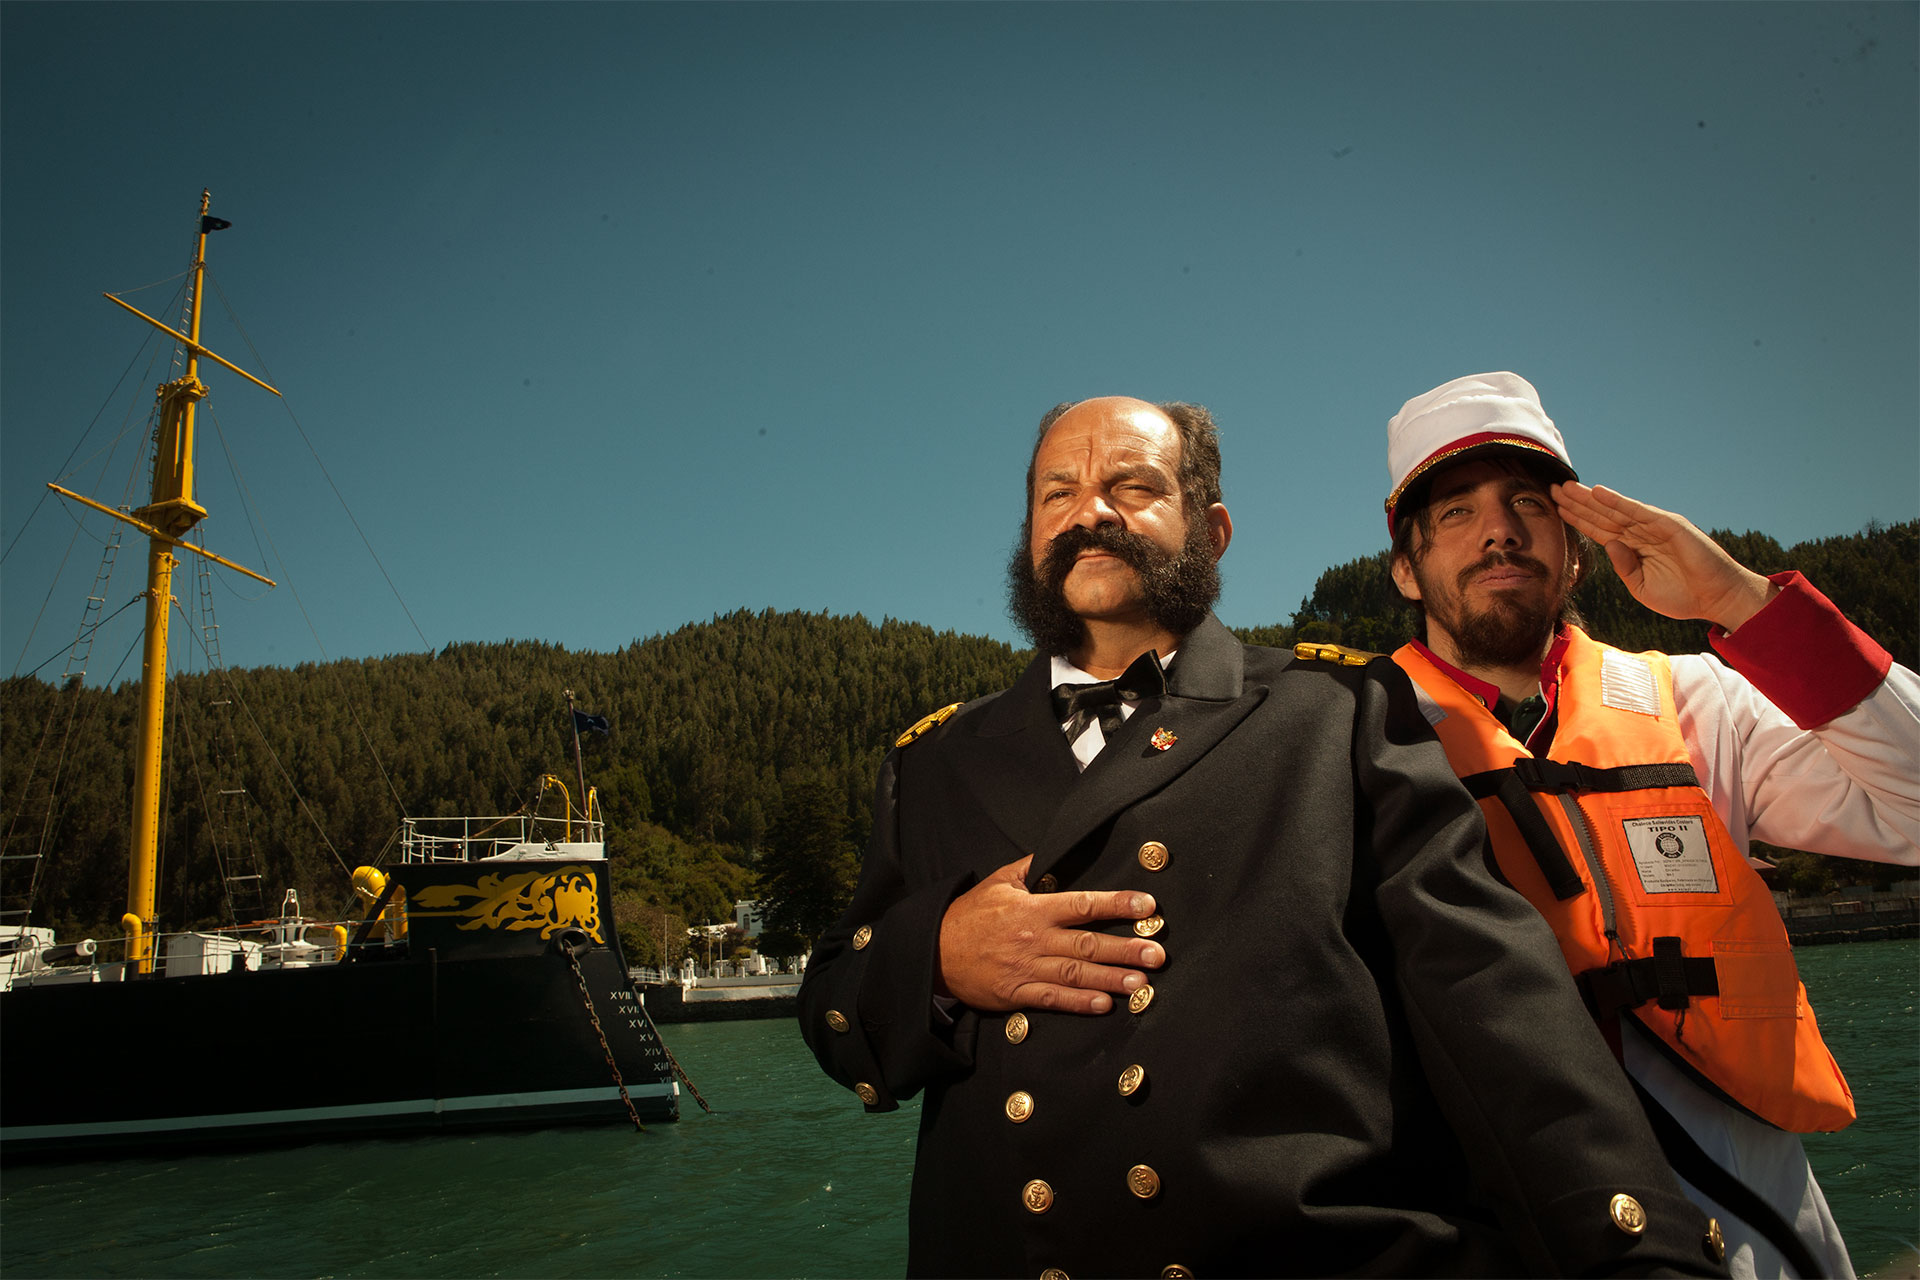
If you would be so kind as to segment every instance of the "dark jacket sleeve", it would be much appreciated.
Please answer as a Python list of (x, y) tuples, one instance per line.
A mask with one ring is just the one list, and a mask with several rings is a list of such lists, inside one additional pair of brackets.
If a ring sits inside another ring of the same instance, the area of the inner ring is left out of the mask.
[(855, 896), (846, 913), (813, 949), (798, 998), (802, 1033), (828, 1075), (860, 1094), (869, 1111), (889, 1111), (941, 1074), (963, 1072), (970, 1066), (970, 1014), (958, 1026), (935, 1009), (933, 983), (940, 925), (949, 903), (974, 882), (970, 874), (914, 884), (899, 847), (898, 810), (903, 748), (894, 749), (881, 767), (874, 805), (874, 826)]
[[(1356, 776), (1372, 818), (1366, 835), (1378, 879), (1374, 898), (1393, 947), (1396, 978), (1425, 1075), (1469, 1159), (1478, 1187), (1536, 1275), (1726, 1275), (1708, 1242), (1709, 1219), (1680, 1191), (1622, 1071), (1583, 1006), (1549, 927), (1522, 897), (1497, 881), (1485, 860), (1485, 827), (1477, 806), (1460, 786), (1415, 702), (1404, 673), (1383, 658), (1368, 667), (1354, 744)], [(1634, 1216), (1615, 1201), (1629, 1195), (1644, 1212), (1645, 1227), (1636, 1234), (1616, 1223)]]

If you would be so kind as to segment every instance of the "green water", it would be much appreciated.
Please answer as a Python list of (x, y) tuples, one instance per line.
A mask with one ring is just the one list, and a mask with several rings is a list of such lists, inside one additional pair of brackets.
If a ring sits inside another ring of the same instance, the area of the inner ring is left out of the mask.
[[(244, 1154), (24, 1167), (0, 1172), (0, 1269), (8, 1276), (463, 1277), (467, 1276), (796, 1277), (899, 1275), (905, 1262), (904, 1214), (918, 1109), (871, 1117), (819, 1072), (788, 1021), (667, 1027), (666, 1039), (718, 1113), (706, 1117), (687, 1099), (687, 1120), (639, 1135), (615, 1129), (314, 1145)], [(1850, 1131), (1808, 1139), (1809, 1152), (1863, 1274), (1911, 1253), (1920, 1180), (1920, 1023), (1916, 1022), (1920, 943), (1908, 941), (1803, 949), (1802, 971), (1830, 1040), (1854, 1085), (1862, 1117)]]
[(1920, 940), (1800, 947), (1795, 956), (1825, 1038), (1853, 1088), (1859, 1119), (1838, 1134), (1809, 1135), (1804, 1140), (1809, 1159), (1842, 1229), (1857, 1271), (1864, 1276), (1898, 1259), (1907, 1260), (1909, 1275), (1920, 1233), (1920, 999)]

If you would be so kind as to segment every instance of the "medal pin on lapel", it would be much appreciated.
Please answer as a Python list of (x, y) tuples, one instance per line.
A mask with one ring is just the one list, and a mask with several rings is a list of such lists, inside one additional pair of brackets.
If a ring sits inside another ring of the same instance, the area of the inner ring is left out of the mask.
[(1160, 751), (1166, 751), (1178, 741), (1177, 735), (1165, 728), (1156, 728), (1150, 739), (1151, 746)]

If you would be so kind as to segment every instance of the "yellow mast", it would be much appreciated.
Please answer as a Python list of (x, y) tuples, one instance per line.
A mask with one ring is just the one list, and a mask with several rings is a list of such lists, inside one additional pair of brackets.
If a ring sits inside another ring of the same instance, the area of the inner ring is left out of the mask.
[[(157, 388), (160, 421), (153, 460), (150, 504), (126, 515), (52, 485), (48, 487), (135, 526), (149, 536), (146, 617), (127, 891), (128, 912), (121, 919), (127, 934), (127, 961), (141, 974), (153, 971), (153, 940), (157, 930), (157, 847), (171, 590), (175, 546), (210, 555), (181, 541), (208, 513), (194, 499), (194, 428), (196, 407), (209, 390), (197, 377), (198, 360), (203, 355), (278, 395), (276, 390), (199, 345), (207, 234), (229, 224), (209, 217), (210, 193), (203, 189), (192, 273), (189, 333), (183, 335), (109, 295), (112, 300), (185, 343), (187, 366), (182, 377)], [(213, 559), (272, 586), (271, 580), (217, 556)]]

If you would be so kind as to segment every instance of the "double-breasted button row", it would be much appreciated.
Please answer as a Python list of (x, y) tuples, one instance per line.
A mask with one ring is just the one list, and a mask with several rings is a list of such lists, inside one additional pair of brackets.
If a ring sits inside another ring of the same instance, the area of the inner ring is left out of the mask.
[[(1156, 1197), (1161, 1189), (1161, 1176), (1150, 1166), (1140, 1163), (1127, 1171), (1126, 1180), (1129, 1191), (1139, 1199), (1146, 1200)], [(1023, 1206), (1035, 1215), (1048, 1212), (1056, 1202), (1053, 1188), (1044, 1180), (1035, 1178), (1026, 1183), (1020, 1192)]]
[[(1163, 1187), (1159, 1173), (1144, 1162), (1127, 1169), (1125, 1180), (1129, 1193), (1143, 1201), (1156, 1198)], [(1020, 1190), (1022, 1207), (1036, 1215), (1050, 1212), (1055, 1202), (1054, 1190), (1044, 1179), (1029, 1180)], [(1139, 864), (1149, 872), (1163, 871), (1171, 861), (1170, 851), (1162, 841), (1150, 840), (1140, 845), (1136, 854)], [(1117, 1080), (1117, 1091), (1122, 1098), (1140, 1097), (1148, 1079), (1145, 1067), (1135, 1062), (1124, 1068)], [(1004, 1108), (1008, 1120), (1021, 1125), (1033, 1115), (1036, 1103), (1032, 1095), (1023, 1089), (1008, 1096)], [(1004, 1021), (1004, 1035), (1011, 1044), (1023, 1044), (1033, 1027), (1026, 1013), (1014, 1012)], [(1143, 1014), (1155, 999), (1152, 984), (1143, 984), (1128, 995), (1128, 1010), (1133, 1015)], [(1163, 931), (1167, 921), (1157, 913), (1133, 923), (1136, 936), (1153, 938)], [(1159, 1273), (1166, 1278), (1191, 1277), (1194, 1272), (1182, 1263), (1169, 1263)], [(1036, 892), (1051, 892), (1058, 887), (1053, 875), (1043, 875), (1033, 884)], [(1041, 1273), (1041, 1280), (1067, 1280), (1067, 1274), (1059, 1268), (1049, 1268)]]

